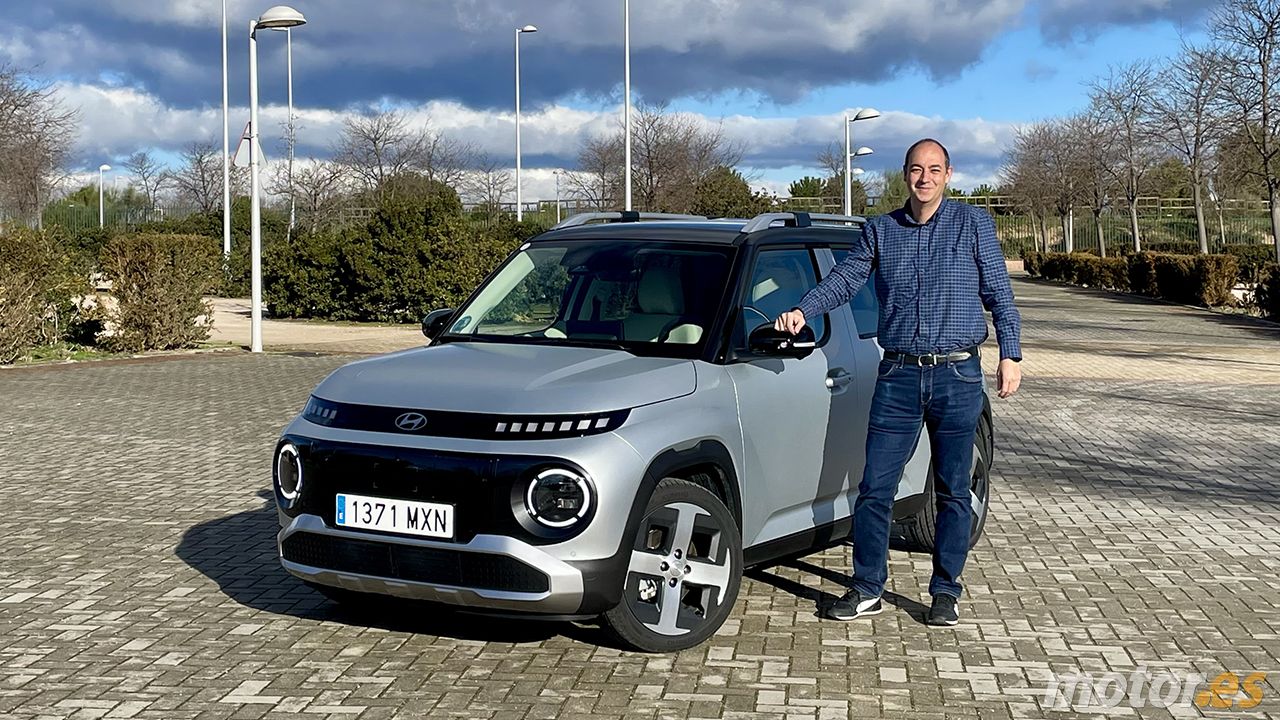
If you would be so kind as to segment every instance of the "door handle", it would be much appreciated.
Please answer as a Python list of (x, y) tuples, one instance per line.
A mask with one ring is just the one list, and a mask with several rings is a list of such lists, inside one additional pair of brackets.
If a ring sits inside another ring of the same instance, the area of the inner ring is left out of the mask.
[(825, 383), (828, 389), (835, 389), (842, 388), (850, 384), (854, 379), (852, 375), (842, 371), (836, 371), (827, 377)]

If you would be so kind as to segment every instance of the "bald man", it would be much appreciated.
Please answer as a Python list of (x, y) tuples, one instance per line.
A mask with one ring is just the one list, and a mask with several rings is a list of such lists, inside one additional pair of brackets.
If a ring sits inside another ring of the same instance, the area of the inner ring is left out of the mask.
[(907, 149), (903, 169), (911, 194), (905, 206), (869, 220), (852, 252), (792, 310), (776, 318), (776, 328), (796, 334), (806, 322), (850, 301), (876, 271), (875, 288), (880, 308), (878, 340), (885, 351), (870, 409), (865, 468), (854, 509), (853, 588), (827, 610), (831, 619), (850, 620), (879, 613), (887, 574), (889, 530), (896, 488), (923, 426), (931, 442), (937, 514), (928, 624), (948, 626), (959, 623), (960, 576), (967, 559), (971, 534), (970, 475), (974, 438), (986, 391), (978, 347), (988, 338), (984, 308), (992, 313), (1000, 355), (996, 379), (997, 394), (1004, 399), (1016, 393), (1021, 381), (1020, 319), (992, 217), (982, 209), (948, 199), (946, 189), (953, 171), (948, 150), (938, 140), (922, 139)]

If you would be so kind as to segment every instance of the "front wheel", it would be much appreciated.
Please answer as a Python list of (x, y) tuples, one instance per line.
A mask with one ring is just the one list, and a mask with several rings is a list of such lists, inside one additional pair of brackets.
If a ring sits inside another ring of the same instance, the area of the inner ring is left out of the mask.
[(742, 541), (736, 522), (722, 501), (708, 489), (683, 479), (669, 478), (659, 483), (646, 507), (636, 535), (632, 543), (621, 602), (603, 615), (607, 627), (622, 643), (644, 652), (672, 652), (694, 647), (716, 632), (732, 611), (739, 589), (742, 571)]

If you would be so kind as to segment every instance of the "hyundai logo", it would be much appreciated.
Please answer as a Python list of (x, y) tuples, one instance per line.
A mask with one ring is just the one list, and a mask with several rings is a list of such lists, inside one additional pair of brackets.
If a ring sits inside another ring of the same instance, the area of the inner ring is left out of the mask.
[(399, 415), (396, 419), (395, 422), (396, 427), (401, 430), (407, 432), (415, 432), (421, 429), (427, 425), (427, 419), (423, 414), (416, 412), (410, 412)]

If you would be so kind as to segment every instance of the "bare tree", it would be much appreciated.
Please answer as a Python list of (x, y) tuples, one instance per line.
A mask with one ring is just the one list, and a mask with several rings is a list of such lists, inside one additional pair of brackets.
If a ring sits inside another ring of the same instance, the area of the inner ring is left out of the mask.
[(487, 155), (478, 156), (475, 168), (467, 172), (463, 182), (463, 189), (466, 197), (481, 206), (492, 216), (500, 212), (502, 204), (515, 190), (514, 174), (504, 166)]
[(284, 195), (292, 194), (296, 204), (298, 224), (313, 234), (323, 227), (334, 223), (340, 216), (351, 194), (352, 186), (346, 167), (336, 162), (312, 158), (303, 162), (296, 162), (293, 169), (291, 179), (287, 165), (276, 166), (274, 188), (275, 194)]
[(178, 169), (165, 173), (166, 181), (174, 187), (179, 202), (196, 208), (205, 213), (210, 213), (220, 209), (222, 201), (222, 164), (220, 154), (209, 142), (197, 142), (189, 145), (181, 154), (182, 164)]
[(704, 128), (693, 115), (667, 112), (666, 105), (640, 105), (633, 120), (633, 185), (638, 195), (638, 209), (654, 211), (670, 210), (679, 211), (689, 209), (695, 200), (697, 187), (712, 171), (720, 167), (733, 168), (742, 160), (742, 148), (725, 137), (721, 126)]
[(573, 194), (602, 211), (617, 206), (623, 183), (624, 149), (621, 135), (602, 138), (589, 138), (584, 141), (578, 157), (578, 170), (566, 174), (567, 182)]
[(1261, 166), (1247, 171), (1260, 179), (1265, 187), (1270, 206), (1270, 217), (1277, 260), (1280, 261), (1280, 178), (1277, 174), (1277, 155), (1280, 151), (1280, 59), (1280, 0), (1224, 0), (1211, 16), (1210, 31), (1221, 55), (1224, 78), (1222, 89), (1224, 104), (1230, 108), (1233, 123), (1242, 126)]
[(0, 63), (0, 216), (9, 215), (39, 225), (42, 208), (62, 174), (61, 170), (75, 140), (78, 112), (63, 108), (49, 85), (31, 81), (20, 69)]
[(1067, 120), (1069, 140), (1077, 150), (1075, 174), (1080, 198), (1091, 210), (1101, 258), (1107, 256), (1107, 247), (1102, 215), (1110, 204), (1110, 200), (1116, 187), (1113, 169), (1118, 163), (1113, 135), (1103, 119), (1096, 112), (1086, 111)]
[(1159, 74), (1159, 91), (1154, 94), (1154, 133), (1186, 163), (1191, 173), (1193, 198), (1200, 252), (1209, 253), (1202, 193), (1206, 179), (1210, 152), (1216, 144), (1222, 123), (1214, 111), (1222, 90), (1223, 70), (1221, 56), (1212, 51), (1184, 44), (1181, 53)]
[(140, 186), (149, 209), (154, 208), (163, 185), (167, 182), (168, 178), (160, 164), (146, 151), (138, 151), (129, 157), (123, 164), (124, 168), (130, 171)]
[(1150, 63), (1139, 61), (1126, 65), (1112, 68), (1107, 78), (1100, 79), (1093, 84), (1091, 96), (1093, 108), (1109, 127), (1119, 161), (1113, 170), (1118, 184), (1128, 202), (1130, 225), (1135, 251), (1142, 250), (1137, 210), (1137, 200), (1146, 174), (1155, 163), (1157, 156), (1150, 143), (1152, 98), (1155, 90), (1156, 74)]
[(1008, 186), (1018, 203), (1030, 211), (1039, 221), (1039, 246), (1047, 252), (1050, 244), (1047, 227), (1047, 217), (1060, 203), (1060, 178), (1054, 167), (1054, 146), (1058, 143), (1057, 132), (1052, 122), (1041, 122), (1017, 129), (1002, 172), (1004, 184)]
[(346, 119), (335, 153), (336, 161), (348, 167), (368, 191), (380, 196), (390, 179), (409, 172), (420, 173), (428, 179), (455, 187), (459, 185), (474, 152), (472, 148), (426, 126), (415, 127), (402, 112), (388, 111)]

